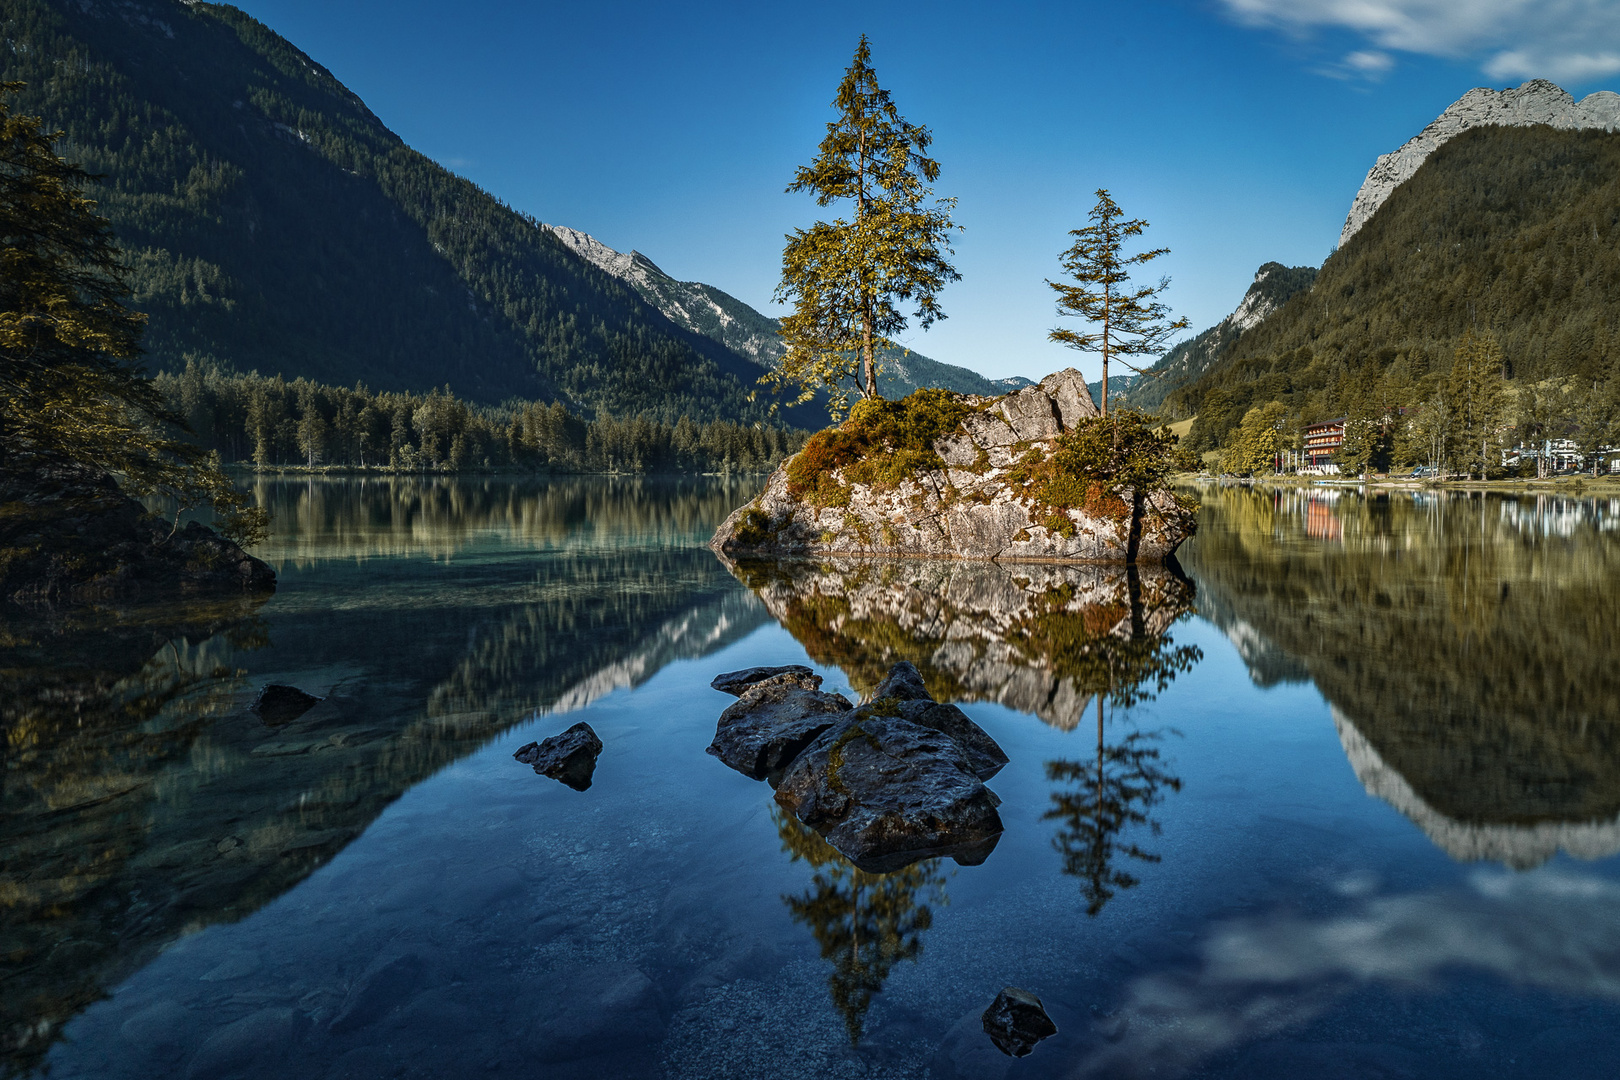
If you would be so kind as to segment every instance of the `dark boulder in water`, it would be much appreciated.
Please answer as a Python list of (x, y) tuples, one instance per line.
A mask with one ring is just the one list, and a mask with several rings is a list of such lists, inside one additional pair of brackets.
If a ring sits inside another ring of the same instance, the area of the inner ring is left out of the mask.
[(784, 665), (755, 667), (720, 674), (712, 680), (711, 687), (716, 690), (739, 697), (751, 687), (766, 680), (789, 674), (810, 678), (815, 678), (816, 686), (820, 685), (820, 678), (815, 676), (810, 668), (803, 665)]
[(1057, 1027), (1036, 995), (1015, 987), (1005, 987), (984, 1013), (982, 1019), (984, 1031), (1001, 1052), (1014, 1057), (1024, 1057), (1031, 1053), (1039, 1042), (1057, 1033)]
[(21, 474), (0, 468), (0, 599), (26, 605), (52, 605), (114, 599), (171, 599), (180, 596), (212, 595), (222, 597), (273, 592), (276, 574), (266, 563), (247, 554), (240, 546), (196, 521), (178, 529), (123, 493), (111, 476), (82, 468), (53, 466)]
[(963, 865), (976, 865), (988, 856), (1003, 829), (997, 809), (1000, 799), (982, 783), (961, 747), (944, 733), (898, 716), (875, 715), (864, 708), (820, 736), (791, 763), (777, 789), (776, 800), (805, 824), (819, 831), (830, 844), (862, 870), (883, 874), (928, 857), (951, 856)]
[(535, 773), (553, 778), (576, 790), (583, 791), (591, 786), (596, 760), (604, 746), (588, 723), (580, 722), (560, 734), (536, 743), (532, 741), (514, 753), (514, 758), (533, 767)]
[(266, 684), (249, 707), (268, 726), (279, 726), (297, 719), (322, 700), (296, 687), (284, 684)]
[(751, 684), (722, 714), (708, 752), (732, 768), (756, 780), (768, 780), (775, 786), (782, 774), (806, 746), (849, 713), (853, 705), (841, 695), (819, 692), (821, 678), (800, 667), (781, 669), (751, 669), (755, 671), (776, 670), (782, 673)]

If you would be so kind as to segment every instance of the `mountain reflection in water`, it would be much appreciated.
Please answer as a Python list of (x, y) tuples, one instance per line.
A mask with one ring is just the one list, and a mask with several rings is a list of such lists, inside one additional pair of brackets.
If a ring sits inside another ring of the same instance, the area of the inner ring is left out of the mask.
[[(0, 675), (0, 717), (6, 737), (3, 801), (0, 805), (0, 954), (7, 959), (0, 1025), (4, 1072), (27, 1071), (40, 1060), (66, 1021), (183, 934), (210, 923), (240, 919), (295, 885), (361, 833), (400, 793), (533, 714), (574, 710), (617, 688), (637, 686), (673, 660), (706, 654), (748, 634), (767, 617), (698, 544), (747, 489), (736, 484), (575, 481), (535, 485), (396, 479), (379, 482), (259, 482), (258, 498), (272, 510), (274, 535), (263, 553), (285, 573), (282, 588), (262, 610), (255, 600), (128, 611), (89, 609), (39, 619), (0, 613), (6, 660)], [(272, 729), (247, 709), (260, 685), (286, 681), (327, 699), (295, 720)], [(456, 564), (413, 571), (413, 554)]]
[[(1454, 859), (1497, 861), (1518, 869), (1540, 865), (1560, 850), (1586, 860), (1620, 853), (1620, 666), (1610, 645), (1620, 621), (1620, 500), (1361, 493), (1341, 488), (1330, 502), (1316, 492), (1210, 488), (1201, 492), (1207, 527), (1187, 552), (1187, 568), (1198, 583), (1201, 612), (1223, 630), (1245, 658), (1257, 685), (1308, 680), (1327, 698), (1348, 760), (1367, 791), (1399, 809)], [(1326, 529), (1336, 542), (1328, 550), (1318, 542)]]

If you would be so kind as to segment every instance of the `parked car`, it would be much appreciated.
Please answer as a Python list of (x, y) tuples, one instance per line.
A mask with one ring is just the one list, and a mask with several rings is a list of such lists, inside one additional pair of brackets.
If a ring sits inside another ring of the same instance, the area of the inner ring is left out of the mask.
[(1413, 469), (1410, 475), (1413, 478), (1421, 478), (1429, 475), (1431, 470), (1426, 467), (1420, 466)]

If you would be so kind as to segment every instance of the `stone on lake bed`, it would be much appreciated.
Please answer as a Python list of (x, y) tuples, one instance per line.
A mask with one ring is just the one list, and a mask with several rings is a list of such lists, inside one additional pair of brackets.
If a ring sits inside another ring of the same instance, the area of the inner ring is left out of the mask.
[(819, 688), (821, 680), (808, 666), (792, 665), (754, 667), (720, 674), (712, 680), (711, 687), (716, 690), (739, 697), (747, 690), (757, 683), (783, 675), (791, 674), (814, 679), (816, 684), (812, 689)]
[(775, 786), (782, 773), (813, 740), (848, 714), (853, 705), (841, 695), (819, 692), (820, 679), (803, 668), (789, 669), (750, 669), (754, 671), (776, 670), (781, 673), (755, 682), (740, 693), (739, 700), (721, 714), (713, 740), (707, 750), (730, 767), (756, 780), (768, 780)]
[(1031, 1053), (1038, 1042), (1057, 1033), (1057, 1027), (1036, 995), (1018, 988), (1006, 987), (997, 996), (982, 1016), (983, 1028), (997, 1048), (1009, 1056), (1024, 1057)]
[(776, 800), (863, 871), (884, 874), (925, 858), (951, 856), (964, 865), (977, 865), (989, 855), (1004, 828), (996, 808), (1001, 800), (981, 782), (963, 749), (946, 734), (898, 716), (873, 715), (863, 709), (818, 737), (788, 768), (777, 790)]
[(279, 726), (297, 719), (323, 699), (290, 685), (272, 683), (263, 687), (249, 708), (268, 726)]
[(590, 788), (597, 758), (603, 748), (603, 744), (592, 728), (586, 722), (580, 722), (561, 733), (539, 742), (532, 742), (522, 747), (512, 755), (516, 760), (531, 765), (536, 773), (553, 778), (576, 790), (582, 791)]

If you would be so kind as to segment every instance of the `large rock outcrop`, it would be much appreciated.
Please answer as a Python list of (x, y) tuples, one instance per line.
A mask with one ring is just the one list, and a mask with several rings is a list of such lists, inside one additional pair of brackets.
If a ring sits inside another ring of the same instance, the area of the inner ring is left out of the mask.
[(115, 598), (159, 599), (176, 595), (261, 593), (275, 590), (275, 573), (269, 566), (196, 521), (177, 530), (121, 491), (110, 476), (64, 467), (22, 476), (0, 471), (0, 599), (24, 604)]
[(913, 455), (916, 466), (900, 477), (868, 482), (857, 479), (854, 467), (836, 466), (827, 470), (839, 497), (819, 503), (800, 492), (807, 466), (797, 456), (776, 469), (759, 498), (735, 511), (716, 533), (710, 545), (727, 557), (798, 555), (912, 556), (1020, 561), (1109, 562), (1161, 562), (1195, 529), (1194, 516), (1165, 491), (1137, 497), (1129, 488), (1093, 492), (1082, 507), (1048, 505), (1030, 476), (1058, 449), (1058, 438), (1098, 412), (1080, 372), (1067, 368), (1034, 385), (997, 398), (954, 395), (963, 416), (953, 429), (932, 441), (932, 454)]

